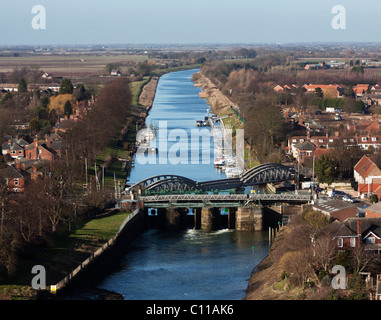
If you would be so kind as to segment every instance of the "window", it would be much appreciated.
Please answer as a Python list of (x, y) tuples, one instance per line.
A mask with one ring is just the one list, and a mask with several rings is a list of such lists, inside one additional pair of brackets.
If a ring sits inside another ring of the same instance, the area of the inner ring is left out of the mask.
[(343, 142), (346, 143), (347, 143), (347, 139), (343, 139)]
[(323, 139), (319, 139), (319, 141), (321, 144), (324, 140)]
[(350, 142), (354, 142), (354, 139), (350, 139)]
[(351, 247), (355, 247), (356, 245), (356, 238), (352, 238), (354, 237), (350, 238), (350, 245)]
[(375, 242), (375, 237), (373, 236), (368, 237), (366, 239), (366, 243), (369, 243), (374, 244)]
[(312, 143), (316, 140), (314, 139), (310, 139), (310, 143), (311, 141)]
[(304, 142), (304, 139), (301, 139), (298, 141), (303, 142)]
[(333, 139), (329, 139), (329, 142), (332, 143), (333, 141)]
[(17, 178), (14, 179), (14, 184), (15, 186), (19, 186), (19, 179)]
[(338, 247), (341, 247), (339, 248), (343, 247), (343, 239), (342, 238), (338, 238)]
[(362, 140), (364, 142), (368, 141), (367, 140), (367, 137), (362, 137), (361, 141)]
[(298, 141), (295, 139), (293, 139), (292, 142), (296, 143)]
[(373, 142), (377, 141), (377, 137), (373, 137), (371, 138)]

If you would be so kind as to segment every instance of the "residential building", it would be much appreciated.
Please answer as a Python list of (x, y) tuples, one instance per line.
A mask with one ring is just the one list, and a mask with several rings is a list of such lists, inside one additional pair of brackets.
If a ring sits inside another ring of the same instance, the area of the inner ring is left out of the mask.
[(369, 134), (365, 135), (359, 135), (357, 139), (357, 142), (358, 146), (365, 150), (369, 150), (369, 148), (373, 148), (373, 150), (379, 150), (381, 145), (381, 135), (372, 135)]
[(381, 250), (381, 218), (349, 218), (342, 222), (337, 220), (333, 222), (325, 228), (325, 231), (331, 231), (334, 235), (333, 239), (336, 243), (338, 250), (344, 250), (362, 246), (366, 250), (374, 253), (380, 256)]
[(357, 97), (360, 97), (367, 93), (370, 89), (370, 84), (359, 84), (355, 86), (354, 85), (353, 90), (354, 92)]
[(370, 218), (381, 218), (381, 202), (378, 202), (366, 208), (365, 209), (365, 217)]
[(330, 201), (321, 202), (317, 203), (312, 206), (313, 210), (321, 212), (331, 219), (334, 219), (340, 221), (344, 221), (349, 218), (355, 218), (357, 213), (357, 208), (354, 204), (345, 202), (341, 200), (328, 200)]
[(34, 142), (25, 147), (25, 158), (29, 160), (44, 160), (53, 161), (53, 160), (58, 158), (58, 156), (56, 152), (50, 147), (50, 142), (45, 140), (39, 140), (35, 137)]
[(354, 178), (358, 185), (358, 197), (365, 194), (369, 195), (373, 193), (380, 194), (381, 196), (381, 187), (380, 189), (381, 181), (381, 172), (380, 168), (376, 165), (372, 159), (372, 157), (368, 155), (364, 155), (358, 162), (354, 167)]
[(2, 154), (4, 155), (9, 154), (12, 158), (16, 159), (20, 159), (25, 157), (24, 149), (29, 143), (23, 139), (16, 136), (16, 138), (9, 138), (8, 141), (2, 144)]
[(1, 176), (5, 179), (7, 186), (9, 192), (13, 192), (17, 193), (20, 192), (24, 192), (27, 178), (28, 178), (28, 175), (24, 168), (20, 168), (20, 163), (16, 163), (16, 167), (12, 166), (9, 166), (0, 172)]

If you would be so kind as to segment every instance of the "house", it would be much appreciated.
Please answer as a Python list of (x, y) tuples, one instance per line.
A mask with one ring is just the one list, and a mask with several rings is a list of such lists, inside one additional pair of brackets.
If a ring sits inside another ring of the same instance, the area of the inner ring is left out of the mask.
[(113, 76), (121, 76), (121, 72), (118, 70), (111, 70), (111, 71), (110, 75)]
[(9, 154), (12, 158), (16, 159), (20, 159), (25, 157), (24, 149), (29, 143), (23, 139), (16, 136), (16, 138), (9, 138), (8, 141), (2, 144), (2, 154), (4, 155)]
[(294, 136), (288, 139), (288, 147), (289, 153), (294, 154), (294, 145), (299, 143), (303, 143), (307, 141), (311, 143), (318, 149), (328, 149), (334, 147), (335, 144), (339, 143), (348, 148), (352, 147), (357, 146), (357, 138), (354, 136), (340, 136), (336, 133), (335, 136), (327, 136), (329, 135), (321, 136), (311, 136), (309, 132), (307, 132), (307, 136)]
[(366, 208), (365, 209), (365, 217), (370, 218), (381, 218), (381, 202), (378, 202)]
[(325, 62), (321, 62), (317, 64), (306, 64), (305, 66), (305, 70), (315, 70), (322, 69), (327, 67), (329, 66), (326, 66)]
[(53, 78), (53, 74), (50, 74), (46, 72), (40, 77), (47, 79), (52, 79)]
[(374, 163), (371, 156), (364, 155), (358, 162), (354, 167), (354, 178), (358, 185), (358, 196), (365, 194), (369, 195), (372, 193), (381, 194), (381, 188), (378, 186), (381, 185), (381, 171), (379, 167)]
[(28, 178), (28, 175), (24, 168), (20, 168), (20, 163), (16, 163), (16, 167), (12, 166), (9, 166), (1, 171), (1, 176), (5, 179), (7, 186), (9, 192), (24, 192), (27, 178)]
[(53, 161), (53, 160), (58, 158), (57, 154), (50, 146), (50, 142), (45, 140), (39, 140), (35, 137), (34, 142), (25, 147), (25, 158), (29, 160), (44, 160)]
[(358, 135), (357, 142), (358, 146), (365, 150), (369, 150), (369, 148), (373, 148), (373, 150), (379, 150), (381, 145), (381, 135), (372, 135), (368, 134), (366, 135)]
[(342, 87), (336, 84), (322, 85), (324, 84), (308, 84), (310, 85), (306, 85), (302, 86), (306, 89), (306, 93), (315, 93), (316, 89), (319, 88), (322, 90), (323, 94), (327, 94), (328, 93), (332, 94), (332, 92), (336, 93), (333, 95), (336, 97), (342, 97), (344, 91)]
[(348, 131), (360, 134), (371, 134), (377, 132), (381, 130), (380, 124), (377, 120), (373, 119), (369, 119), (371, 120), (362, 120), (360, 123), (356, 124), (350, 124), (346, 127)]
[(370, 89), (370, 85), (368, 84), (358, 84), (352, 88), (356, 96), (359, 97), (360, 97), (367, 93)]
[(349, 218), (355, 218), (357, 213), (357, 208), (354, 204), (345, 202), (341, 200), (328, 200), (330, 201), (320, 202), (313, 205), (312, 208), (315, 211), (320, 211), (328, 217), (339, 221), (343, 221)]
[(298, 161), (303, 162), (306, 157), (314, 156), (313, 155), (313, 154), (316, 148), (313, 144), (308, 141), (293, 145), (292, 154)]
[(338, 250), (352, 249), (356, 247), (363, 246), (363, 248), (369, 252), (372, 252), (380, 256), (381, 250), (381, 218), (349, 218), (344, 221), (340, 222), (337, 220), (333, 222), (325, 228), (325, 231), (329, 231), (334, 234), (333, 241), (335, 240)]
[(360, 184), (367, 184), (374, 180), (375, 177), (380, 177), (380, 184), (381, 182), (381, 171), (378, 166), (374, 163), (369, 155), (364, 155), (356, 164), (354, 167), (354, 175), (355, 181), (359, 183)]
[(282, 86), (278, 84), (278, 85), (273, 88), (274, 91), (278, 93), (286, 92), (290, 92), (291, 90), (298, 89), (299, 87), (299, 86), (294, 84), (290, 85), (284, 85)]

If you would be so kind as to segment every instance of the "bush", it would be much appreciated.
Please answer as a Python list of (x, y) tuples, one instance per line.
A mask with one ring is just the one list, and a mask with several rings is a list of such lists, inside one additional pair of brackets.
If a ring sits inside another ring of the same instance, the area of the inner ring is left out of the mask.
[(376, 194), (372, 194), (370, 197), (370, 201), (373, 203), (377, 203), (379, 200), (377, 195)]

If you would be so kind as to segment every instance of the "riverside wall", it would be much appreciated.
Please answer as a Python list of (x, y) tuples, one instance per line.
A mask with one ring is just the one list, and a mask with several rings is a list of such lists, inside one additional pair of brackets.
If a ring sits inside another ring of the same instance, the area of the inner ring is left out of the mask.
[(139, 208), (138, 208), (127, 217), (113, 237), (78, 266), (63, 279), (51, 287), (47, 288), (52, 293), (60, 295), (61, 294), (66, 294), (77, 286), (80, 287), (92, 286), (115, 268), (122, 254), (128, 248), (132, 241), (142, 233), (144, 229), (144, 212)]

